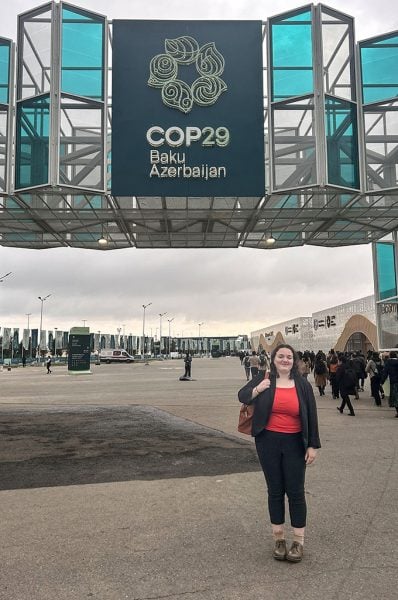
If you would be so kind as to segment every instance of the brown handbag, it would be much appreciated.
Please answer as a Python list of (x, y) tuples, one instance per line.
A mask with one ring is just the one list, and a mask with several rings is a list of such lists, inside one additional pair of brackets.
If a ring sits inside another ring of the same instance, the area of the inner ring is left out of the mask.
[(239, 414), (238, 429), (239, 432), (244, 434), (251, 435), (252, 431), (252, 424), (254, 409), (254, 405), (247, 405), (242, 403)]

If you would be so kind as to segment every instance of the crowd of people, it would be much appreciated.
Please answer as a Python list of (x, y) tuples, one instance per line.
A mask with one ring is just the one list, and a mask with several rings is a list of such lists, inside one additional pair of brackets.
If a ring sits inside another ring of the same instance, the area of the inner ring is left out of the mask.
[[(376, 406), (382, 406), (382, 401), (387, 395), (389, 406), (395, 408), (398, 419), (398, 352), (381, 353), (369, 350), (366, 356), (361, 352), (337, 352), (332, 348), (327, 355), (320, 350), (316, 353), (312, 351), (297, 352), (299, 373), (306, 378), (312, 373), (314, 378), (314, 382), (320, 396), (325, 396), (326, 385), (330, 384), (333, 399), (341, 400), (337, 408), (341, 414), (347, 406), (349, 416), (356, 416), (350, 395), (359, 400), (359, 393), (364, 391), (365, 379), (369, 378), (370, 386), (370, 392)], [(244, 368), (247, 381), (254, 378), (262, 371), (270, 371), (270, 356), (265, 350), (257, 351), (245, 352), (239, 354), (240, 361)], [(387, 381), (390, 390), (385, 394), (383, 386)]]

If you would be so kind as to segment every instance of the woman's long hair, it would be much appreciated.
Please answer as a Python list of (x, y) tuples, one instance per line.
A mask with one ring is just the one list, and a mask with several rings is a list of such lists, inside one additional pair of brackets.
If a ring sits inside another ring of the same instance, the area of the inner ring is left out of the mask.
[(298, 357), (297, 353), (291, 345), (282, 343), (277, 346), (271, 353), (270, 366), (270, 377), (275, 378), (279, 377), (277, 370), (275, 366), (274, 361), (276, 355), (280, 349), (285, 348), (291, 351), (293, 355), (293, 364), (289, 376), (290, 379), (293, 379), (300, 375), (298, 368)]

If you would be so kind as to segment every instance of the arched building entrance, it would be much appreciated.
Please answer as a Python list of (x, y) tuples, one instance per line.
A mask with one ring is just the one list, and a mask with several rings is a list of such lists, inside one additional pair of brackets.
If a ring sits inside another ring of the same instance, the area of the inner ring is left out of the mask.
[(347, 322), (341, 335), (335, 345), (335, 350), (340, 352), (349, 351), (356, 351), (361, 350), (365, 355), (368, 350), (377, 348), (377, 332), (376, 325), (362, 315), (353, 315)]
[(344, 351), (347, 352), (356, 352), (360, 351), (366, 355), (369, 350), (374, 350), (373, 346), (369, 339), (361, 332), (356, 332), (351, 335), (346, 344)]

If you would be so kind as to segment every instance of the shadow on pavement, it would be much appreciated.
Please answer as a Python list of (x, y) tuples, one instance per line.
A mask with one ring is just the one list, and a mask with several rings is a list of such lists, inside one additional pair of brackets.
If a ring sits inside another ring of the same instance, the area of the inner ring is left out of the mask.
[(89, 484), (121, 481), (210, 476), (253, 471), (259, 470), (254, 446), (246, 441), (174, 416), (151, 406), (118, 407), (48, 408), (41, 410), (18, 410), (1, 412), (0, 436), (0, 490)]

